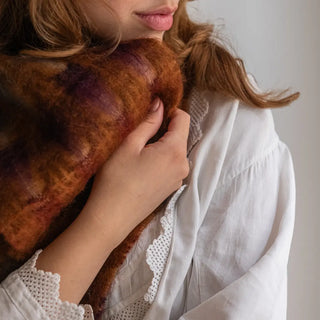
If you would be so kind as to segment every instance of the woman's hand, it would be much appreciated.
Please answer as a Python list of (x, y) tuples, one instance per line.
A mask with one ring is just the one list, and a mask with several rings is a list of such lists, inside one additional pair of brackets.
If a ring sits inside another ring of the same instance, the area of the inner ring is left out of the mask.
[(190, 117), (187, 113), (180, 109), (176, 110), (169, 124), (167, 132), (157, 142), (146, 145), (147, 141), (154, 136), (160, 127), (163, 119), (163, 105), (158, 97), (153, 105), (159, 104), (159, 108), (154, 112), (150, 112), (146, 120), (130, 133), (119, 147), (102, 167), (96, 175), (90, 196), (85, 206), (84, 210), (98, 220), (98, 224), (102, 226), (106, 223), (110, 223), (119, 229), (119, 243), (128, 235), (130, 231), (162, 203), (169, 195), (180, 187), (184, 178), (189, 175), (189, 164), (186, 156), (187, 150), (187, 140), (189, 131)]
[(131, 132), (119, 147), (97, 173), (88, 201), (74, 222), (40, 253), (35, 266), (42, 270), (60, 274), (60, 300), (78, 303), (92, 282), (105, 261), (113, 250), (119, 245), (134, 228), (174, 191), (180, 187), (184, 178), (189, 174), (189, 167), (186, 154), (190, 118), (188, 114), (180, 109), (176, 111), (164, 136), (153, 144), (145, 145), (148, 140), (155, 135), (161, 125), (163, 114), (163, 107), (162, 103), (157, 111), (149, 115), (147, 119)]

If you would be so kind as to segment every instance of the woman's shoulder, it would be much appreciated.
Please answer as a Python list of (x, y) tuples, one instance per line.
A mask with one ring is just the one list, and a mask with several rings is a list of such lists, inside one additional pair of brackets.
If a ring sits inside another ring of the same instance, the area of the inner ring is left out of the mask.
[[(191, 118), (190, 127), (190, 134), (188, 144), (188, 152), (192, 149), (210, 148), (216, 150), (216, 157), (224, 160), (223, 161), (221, 172), (228, 176), (233, 175), (243, 170), (259, 159), (264, 157), (275, 148), (276, 148), (279, 142), (279, 137), (276, 131), (271, 109), (267, 108), (255, 108), (244, 103), (237, 99), (227, 97), (220, 93), (209, 91), (202, 91), (194, 89), (190, 97), (190, 114)], [(259, 90), (258, 86), (251, 75), (247, 75), (254, 86)]]

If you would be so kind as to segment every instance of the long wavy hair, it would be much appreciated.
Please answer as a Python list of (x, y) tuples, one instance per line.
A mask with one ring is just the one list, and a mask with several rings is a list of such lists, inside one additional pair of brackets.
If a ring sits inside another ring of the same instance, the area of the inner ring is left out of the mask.
[[(185, 77), (185, 100), (192, 87), (219, 92), (227, 96), (235, 98), (253, 107), (266, 108), (274, 108), (288, 105), (300, 97), (300, 91), (287, 95), (289, 89), (281, 90), (257, 91), (251, 84), (248, 78), (243, 61), (228, 49), (224, 40), (217, 31), (213, 24), (195, 22), (190, 19), (187, 12), (187, 2), (192, 0), (180, 0), (179, 7), (175, 14), (174, 23), (171, 29), (164, 34), (164, 41), (177, 55), (180, 65)], [(26, 54), (41, 57), (64, 57), (79, 53), (87, 47), (98, 45), (102, 43), (107, 44), (111, 54), (117, 47), (120, 42), (121, 34), (120, 27), (102, 39), (98, 36), (88, 18), (79, 6), (78, 1), (68, 0), (0, 0), (0, 52), (8, 54)], [(106, 7), (110, 14), (110, 19), (114, 19), (115, 26), (118, 22), (117, 16), (108, 5), (106, 0)]]

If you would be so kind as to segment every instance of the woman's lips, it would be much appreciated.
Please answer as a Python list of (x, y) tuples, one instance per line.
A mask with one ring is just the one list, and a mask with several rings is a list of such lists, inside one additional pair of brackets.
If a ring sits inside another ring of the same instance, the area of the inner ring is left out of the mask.
[(137, 15), (145, 25), (146, 25), (152, 29), (158, 31), (166, 31), (170, 29), (172, 27), (173, 23), (173, 17), (172, 13), (168, 14), (158, 14), (160, 13), (152, 14), (141, 14), (137, 13)]

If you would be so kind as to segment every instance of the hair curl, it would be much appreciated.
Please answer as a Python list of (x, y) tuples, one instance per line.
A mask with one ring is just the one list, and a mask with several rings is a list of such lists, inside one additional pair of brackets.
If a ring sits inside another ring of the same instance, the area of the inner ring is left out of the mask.
[[(278, 91), (257, 92), (248, 79), (243, 60), (231, 54), (217, 32), (213, 24), (193, 22), (189, 17), (186, 8), (187, 2), (192, 0), (181, 0), (175, 16), (173, 27), (164, 34), (164, 41), (177, 55), (182, 70), (185, 76), (185, 99), (193, 86), (200, 89), (216, 91), (230, 97), (238, 99), (248, 105), (261, 108), (273, 108), (285, 106), (299, 98), (300, 92), (285, 96), (289, 89)], [(0, 5), (0, 51), (9, 54), (17, 54), (22, 53), (42, 57), (66, 57), (80, 52), (87, 47), (97, 45), (102, 42), (110, 48), (109, 54), (113, 52), (119, 44), (121, 36), (120, 27), (115, 34), (108, 35), (103, 39), (99, 38), (89, 20), (81, 9), (77, 1), (69, 0), (1, 0)], [(106, 3), (107, 8), (117, 24), (117, 16)]]

